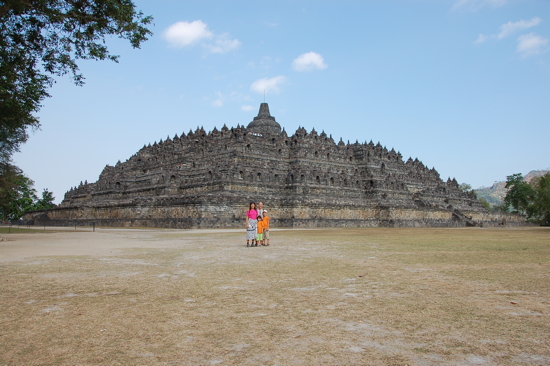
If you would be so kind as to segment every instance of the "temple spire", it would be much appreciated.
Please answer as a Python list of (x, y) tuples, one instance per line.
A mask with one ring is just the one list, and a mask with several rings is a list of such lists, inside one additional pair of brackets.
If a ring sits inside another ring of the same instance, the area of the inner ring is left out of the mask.
[[(255, 119), (260, 117), (264, 118), (268, 117), (267, 118), (271, 117), (268, 104), (266, 103), (261, 103), (258, 115)], [(272, 118), (274, 118), (273, 116)]]
[(266, 133), (275, 133), (277, 134), (281, 132), (281, 127), (279, 123), (277, 123), (274, 117), (270, 115), (269, 107), (267, 103), (261, 103), (258, 115), (254, 117), (253, 121), (248, 124), (247, 129), (255, 133), (263, 134)]

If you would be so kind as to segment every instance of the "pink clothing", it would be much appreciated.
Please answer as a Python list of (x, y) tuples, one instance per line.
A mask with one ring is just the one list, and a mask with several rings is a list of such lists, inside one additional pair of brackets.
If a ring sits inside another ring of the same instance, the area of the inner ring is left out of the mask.
[(247, 211), (246, 216), (250, 219), (256, 220), (258, 215), (258, 214), (257, 210), (253, 209)]

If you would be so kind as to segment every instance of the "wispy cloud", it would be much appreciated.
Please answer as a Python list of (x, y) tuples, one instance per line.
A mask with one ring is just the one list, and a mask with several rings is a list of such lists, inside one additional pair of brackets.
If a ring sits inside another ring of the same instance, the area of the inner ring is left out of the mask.
[[(501, 40), (519, 31), (536, 26), (542, 22), (541, 17), (535, 17), (528, 20), (522, 20), (514, 22), (509, 22), (504, 24), (499, 27), (500, 32), (498, 34), (488, 35), (480, 34), (474, 43), (479, 44), (483, 43), (490, 39)], [(522, 35), (517, 38), (518, 44), (516, 50), (523, 58), (540, 53), (546, 50), (549, 40), (533, 32)]]
[(522, 20), (515, 22), (509, 22), (499, 27), (501, 31), (497, 36), (498, 39), (501, 39), (519, 30), (526, 29), (537, 25), (543, 20), (539, 17), (535, 17), (529, 20)]
[(213, 53), (224, 53), (238, 48), (242, 43), (236, 39), (230, 39), (227, 33), (217, 37), (214, 43), (205, 46)]
[(279, 23), (265, 21), (262, 23), (268, 27), (275, 27), (279, 26)]
[(264, 78), (254, 81), (251, 85), (250, 89), (260, 94), (265, 92), (268, 93), (273, 92), (277, 93), (280, 92), (280, 86), (286, 82), (286, 76), (277, 76), (270, 78)]
[[(228, 33), (216, 34), (209, 30), (207, 24), (200, 20), (196, 20), (191, 22), (187, 22), (181, 21), (174, 24), (165, 29), (163, 36), (168, 42), (171, 47), (180, 48), (200, 43), (211, 53), (223, 53), (231, 51), (237, 48), (241, 45), (241, 42), (236, 39), (231, 39)], [(213, 39), (213, 43), (206, 42)]]
[(246, 111), (251, 111), (255, 108), (253, 106), (249, 105), (243, 105), (242, 107), (241, 105), (241, 110)]
[(477, 39), (474, 43), (478, 44), (481, 43), (485, 42), (486, 40), (490, 38), (491, 37), (483, 34), (480, 34)]
[(499, 27), (500, 31), (498, 34), (488, 35), (480, 34), (477, 40), (473, 43), (479, 44), (484, 42), (490, 39), (496, 39), (500, 40), (505, 38), (510, 35), (524, 29), (528, 29), (537, 25), (543, 20), (539, 17), (535, 17), (529, 20), (522, 20), (515, 22), (509, 22), (504, 24)]
[(212, 106), (216, 107), (218, 108), (223, 106), (224, 105), (224, 101), (225, 99), (222, 93), (220, 92), (215, 93), (217, 94), (218, 98), (216, 99), (212, 102)]
[(549, 42), (549, 40), (542, 37), (534, 33), (530, 33), (518, 37), (518, 43), (517, 50), (523, 57), (527, 57), (536, 54), (540, 53), (546, 49), (546, 46)]
[(323, 57), (319, 54), (314, 52), (309, 52), (303, 54), (299, 56), (293, 60), (292, 65), (293, 69), (297, 71), (309, 71), (317, 69), (319, 70), (326, 69), (328, 66), (324, 61)]
[(452, 11), (465, 9), (464, 10), (476, 11), (481, 8), (485, 6), (499, 7), (505, 5), (507, 2), (507, 0), (460, 0), (455, 2), (451, 9)]
[(218, 108), (227, 105), (231, 103), (245, 103), (250, 102), (251, 98), (247, 95), (234, 91), (224, 93), (219, 91), (213, 93), (214, 97), (210, 96), (205, 98), (205, 100), (211, 100), (211, 105)]

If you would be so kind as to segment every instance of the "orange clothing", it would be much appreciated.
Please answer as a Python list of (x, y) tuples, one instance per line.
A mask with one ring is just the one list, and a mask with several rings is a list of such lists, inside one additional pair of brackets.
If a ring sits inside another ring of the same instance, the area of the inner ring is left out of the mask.
[(262, 234), (262, 232), (263, 234), (265, 227), (266, 229), (264, 220), (259, 220), (257, 224), (257, 232), (258, 234)]
[(264, 224), (264, 229), (269, 229), (270, 223), (270, 218), (266, 215), (264, 213), (264, 216), (262, 220), (263, 226)]

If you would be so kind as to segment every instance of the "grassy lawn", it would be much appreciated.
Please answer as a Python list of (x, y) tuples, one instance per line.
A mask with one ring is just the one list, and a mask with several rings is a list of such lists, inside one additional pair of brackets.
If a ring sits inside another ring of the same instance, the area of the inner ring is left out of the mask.
[(29, 229), (25, 226), (18, 226), (16, 225), (11, 227), (7, 226), (0, 226), (0, 234), (11, 234), (32, 233), (36, 233), (43, 234), (41, 233), (63, 232), (70, 231), (89, 232), (93, 231), (93, 228), (89, 226), (78, 226), (75, 230), (74, 226), (64, 227), (52, 227), (46, 226), (45, 228), (42, 226), (31, 226)]
[[(202, 233), (146, 231), (128, 237), (137, 246), (112, 256), (81, 256), (37, 257), (18, 262), (0, 263), (0, 365), (422, 365), (550, 365), (550, 229), (530, 228), (388, 229), (384, 228), (293, 230), (273, 231), (271, 247), (245, 248), (244, 233)], [(139, 248), (140, 241), (156, 242), (156, 248)]]
[(20, 227), (14, 226), (10, 227), (6, 226), (0, 226), (0, 234), (19, 233), (30, 233), (37, 232), (37, 229), (28, 229), (24, 227)]

